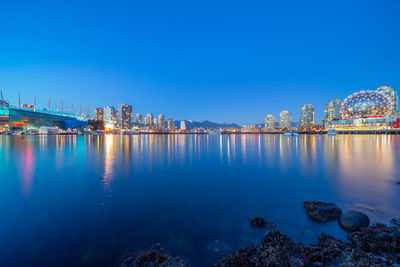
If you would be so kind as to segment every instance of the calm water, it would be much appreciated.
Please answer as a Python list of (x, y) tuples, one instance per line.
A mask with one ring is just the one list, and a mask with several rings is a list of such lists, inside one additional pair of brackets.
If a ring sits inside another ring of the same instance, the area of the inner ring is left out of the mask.
[(345, 234), (335, 222), (321, 224), (310, 221), (301, 206), (303, 200), (333, 201), (344, 210), (357, 209), (369, 215), (372, 221), (389, 222), (392, 217), (400, 215), (400, 169), (400, 136), (300, 136), (296, 138), (277, 135), (143, 135), (139, 136), (100, 136), (94, 137), (72, 136), (0, 136), (0, 266), (116, 266), (125, 255), (160, 243), (172, 254), (186, 258), (197, 266), (209, 266), (224, 255), (209, 249), (209, 244), (220, 239), (233, 249), (257, 242), (263, 237), (264, 230), (252, 229), (247, 222), (250, 217), (260, 215), (276, 223), (278, 229), (286, 233), (296, 241), (315, 242), (318, 234), (323, 231), (345, 239)]

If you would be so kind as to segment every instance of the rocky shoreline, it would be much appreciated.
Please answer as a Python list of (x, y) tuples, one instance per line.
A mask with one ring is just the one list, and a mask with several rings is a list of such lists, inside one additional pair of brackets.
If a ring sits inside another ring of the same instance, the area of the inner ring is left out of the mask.
[[(347, 242), (344, 242), (324, 233), (319, 236), (317, 244), (313, 245), (305, 245), (295, 242), (285, 234), (275, 230), (275, 224), (259, 216), (250, 219), (249, 222), (252, 227), (263, 228), (267, 230), (265, 237), (259, 244), (245, 247), (229, 254), (224, 257), (215, 264), (216, 267), (241, 266), (310, 266), (314, 267), (325, 266), (400, 266), (400, 217), (395, 217), (392, 221), (394, 228), (380, 223), (369, 227), (370, 221), (367, 215), (357, 211), (351, 211), (344, 213), (334, 204), (317, 201), (304, 201), (303, 206), (311, 219), (321, 222), (335, 220), (349, 233)], [(121, 263), (121, 267), (148, 266), (190, 266), (189, 262), (183, 258), (173, 257), (158, 247), (136, 253), (128, 257)]]
[(293, 242), (287, 235), (277, 231), (271, 231), (267, 232), (265, 238), (259, 245), (246, 247), (241, 249), (226, 256), (215, 265), (216, 267), (235, 266), (311, 266), (315, 267), (320, 266), (391, 266), (400, 264), (400, 230), (396, 228), (386, 226), (382, 224), (378, 224), (368, 228), (364, 228), (349, 235), (348, 242), (342, 242), (327, 234), (320, 234), (317, 245), (305, 245)]

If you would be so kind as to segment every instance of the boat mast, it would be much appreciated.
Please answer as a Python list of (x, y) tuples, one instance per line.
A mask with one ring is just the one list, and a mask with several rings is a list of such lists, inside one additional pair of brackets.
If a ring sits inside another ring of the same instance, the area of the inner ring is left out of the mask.
[(73, 101), (68, 111), (68, 113), (71, 113), (72, 112), (73, 104), (74, 104)]
[(2, 103), (1, 102), (3, 109), (4, 107), (4, 111), (5, 109), (6, 111), (5, 104), (3, 96), (3, 92), (1, 91), (0, 91), (1, 95), (1, 99)]

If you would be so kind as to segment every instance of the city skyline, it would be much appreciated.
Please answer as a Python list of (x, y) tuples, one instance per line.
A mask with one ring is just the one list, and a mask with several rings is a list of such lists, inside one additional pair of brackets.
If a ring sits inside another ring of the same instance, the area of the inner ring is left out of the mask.
[(317, 124), (323, 117), (326, 101), (335, 98), (343, 101), (350, 93), (362, 90), (374, 90), (384, 84), (396, 88), (400, 81), (398, 76), (400, 55), (398, 48), (400, 40), (397, 14), (400, 9), (400, 3), (379, 3), (375, 1), (324, 3), (313, 1), (305, 3), (271, 3), (259, 2), (244, 6), (237, 2), (203, 2), (198, 4), (175, 1), (171, 3), (105, 3), (89, 1), (76, 7), (74, 2), (64, 5), (47, 2), (42, 3), (43, 8), (37, 11), (32, 4), (20, 5), (11, 2), (2, 4), (3, 13), (0, 19), (3, 41), (0, 45), (0, 88), (11, 102), (17, 102), (19, 91), (23, 100), (32, 102), (36, 94), (39, 104), (46, 105), (49, 97), (56, 103), (70, 103), (85, 99), (84, 105), (90, 106), (93, 114), (94, 108), (127, 103), (134, 105), (134, 113), (165, 114), (170, 117), (182, 120), (229, 122), (245, 124), (262, 122), (267, 113), (277, 117), (282, 110), (288, 110), (293, 116), (293, 121), (299, 121), (298, 111), (305, 102), (314, 105)]
[[(52, 104), (50, 98), (47, 107), (41, 107), (42, 110), (52, 110), (58, 112), (62, 112), (74, 114), (102, 121), (104, 120), (104, 126), (110, 128), (114, 128), (118, 125), (122, 129), (129, 129), (133, 127), (133, 122), (141, 124), (143, 119), (142, 114), (134, 111), (132, 105), (128, 104), (119, 103), (116, 110), (113, 106), (97, 107), (92, 110), (87, 106), (83, 107), (81, 104), (73, 109), (73, 103), (69, 108), (65, 107), (62, 100), (60, 105)], [(298, 123), (301, 128), (307, 128), (320, 125), (323, 126), (327, 122), (334, 120), (340, 120), (340, 111), (342, 104), (340, 99), (331, 99), (326, 102), (320, 124), (316, 120), (315, 108), (313, 104), (303, 104), (300, 109), (298, 121), (293, 121), (293, 114), (285, 109), (278, 114), (279, 120), (276, 124), (284, 128), (290, 128), (293, 123)], [(367, 92), (376, 92), (381, 94), (391, 102), (391, 117), (396, 118), (399, 111), (398, 108), (398, 94), (396, 89), (387, 85), (383, 85), (374, 90), (367, 90)], [(161, 113), (154, 117), (152, 113), (148, 113), (144, 119), (144, 125), (152, 126), (155, 125), (160, 129), (167, 128), (164, 114)], [(32, 103), (21, 101), (21, 97), (18, 93), (18, 103), (14, 104), (4, 97), (1, 90), (0, 105), (18, 106), (24, 108), (32, 109), (41, 108), (36, 106), (36, 95)], [(258, 128), (271, 129), (271, 120), (270, 116), (275, 117), (271, 113), (264, 118), (264, 122), (251, 123), (241, 125), (245, 127), (253, 125), (265, 125)], [(355, 95), (366, 90), (362, 90), (352, 94)], [(347, 99), (353, 95), (349, 95)], [(203, 121), (211, 121), (207, 119)], [(184, 120), (176, 120), (179, 121), (186, 121)], [(189, 119), (188, 121), (193, 121)]]

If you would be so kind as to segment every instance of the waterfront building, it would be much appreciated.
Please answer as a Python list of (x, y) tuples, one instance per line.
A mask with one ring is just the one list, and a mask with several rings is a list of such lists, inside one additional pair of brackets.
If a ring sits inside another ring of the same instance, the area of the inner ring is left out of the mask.
[(310, 104), (306, 104), (302, 106), (300, 110), (300, 127), (303, 128), (309, 128), (314, 126), (315, 124), (315, 112), (314, 107)]
[(338, 120), (342, 119), (341, 118), (340, 110), (341, 108), (341, 101), (338, 99), (331, 99), (333, 100), (329, 100), (325, 106), (325, 116), (324, 123), (327, 122)]
[(279, 116), (279, 125), (281, 129), (290, 129), (291, 127), (292, 122), (292, 118), (291, 114), (287, 111), (282, 111)]
[(103, 122), (104, 120), (104, 112), (103, 108), (102, 108), (99, 107), (95, 109), (95, 120)]
[(270, 114), (266, 116), (265, 121), (265, 129), (268, 130), (275, 130), (276, 126), (276, 118), (272, 115)]
[(180, 123), (180, 130), (186, 130), (187, 128), (186, 127), (186, 123), (183, 119)]
[(398, 119), (391, 116), (393, 107), (392, 101), (385, 95), (376, 91), (361, 91), (353, 94), (346, 98), (342, 103), (340, 112), (341, 114), (341, 120), (326, 122), (326, 128), (333, 128), (344, 131), (363, 130), (374, 130), (398, 128), (400, 123)]
[(136, 123), (141, 124), (143, 124), (143, 119), (142, 114), (138, 113), (136, 115)]
[(158, 117), (158, 128), (160, 129), (164, 129), (165, 127), (165, 118), (163, 114), (159, 114)]
[(110, 106), (106, 106), (105, 108), (104, 106), (104, 116), (103, 114), (104, 121), (104, 125), (106, 128), (113, 129), (117, 126), (117, 112), (114, 107)]
[(395, 89), (388, 86), (382, 86), (378, 88), (377, 91), (378, 92), (384, 95), (390, 99), (392, 103), (392, 110), (390, 114), (387, 115), (394, 118), (397, 118), (398, 114), (398, 95), (396, 90)]
[(168, 119), (167, 122), (167, 126), (168, 130), (175, 130), (175, 124), (174, 120), (170, 119)]
[(89, 124), (86, 117), (77, 115), (53, 111), (25, 108), (2, 107), (0, 110), (0, 126), (6, 128), (13, 130), (17, 130), (38, 129), (43, 126), (48, 127), (56, 127), (64, 130), (85, 127)]
[(154, 118), (153, 121), (153, 126), (156, 128), (158, 128), (158, 118)]
[(149, 126), (150, 127), (154, 126), (153, 125), (153, 115), (152, 113), (148, 113), (145, 118), (145, 125)]
[(119, 128), (122, 129), (131, 129), (133, 126), (133, 118), (132, 107), (131, 105), (123, 104), (119, 104), (118, 107), (118, 120)]
[(249, 124), (251, 125), (246, 125), (242, 128), (244, 128), (244, 130), (251, 131), (256, 131), (257, 130), (257, 126), (254, 124)]

